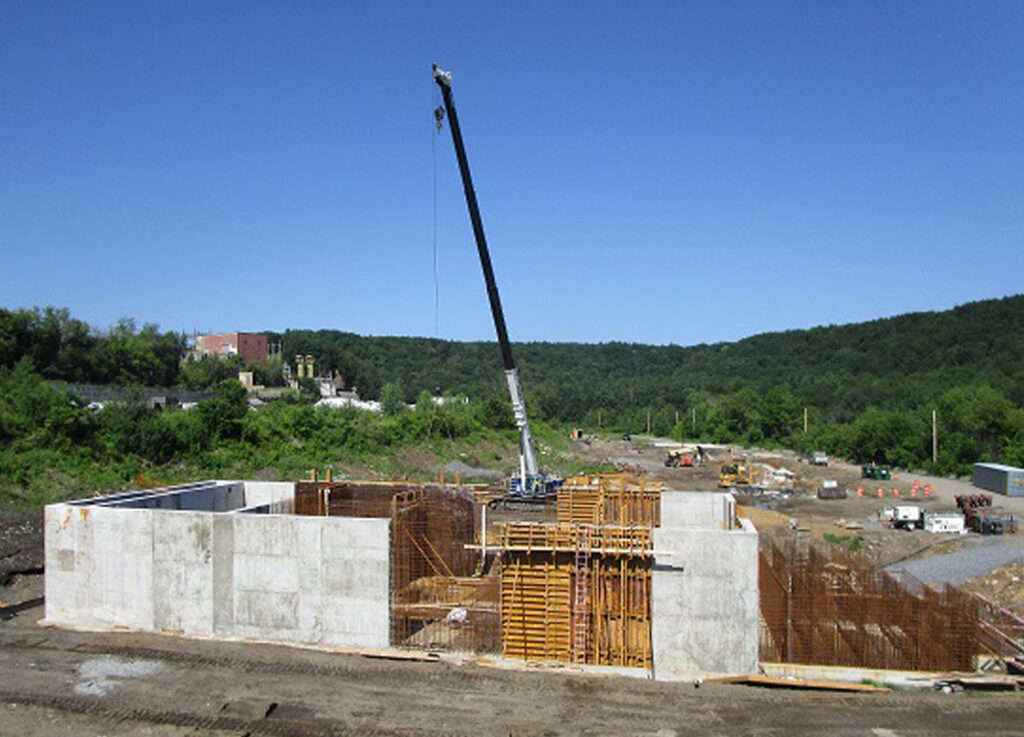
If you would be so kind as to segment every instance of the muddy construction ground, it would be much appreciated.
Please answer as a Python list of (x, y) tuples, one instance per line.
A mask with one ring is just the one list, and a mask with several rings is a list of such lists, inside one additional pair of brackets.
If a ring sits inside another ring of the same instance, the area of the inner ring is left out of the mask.
[(176, 637), (125, 633), (90, 634), (39, 628), (35, 623), (41, 612), (38, 606), (0, 624), (0, 735), (444, 735), (731, 735), (1017, 735), (1022, 709), (1020, 698), (1012, 694), (945, 694), (931, 691), (848, 695), (820, 692), (809, 693), (715, 684), (669, 684), (623, 677), (504, 670), (472, 664), (386, 660), (263, 645), (186, 640)]
[[(1017, 694), (917, 691), (865, 694), (771, 690), (724, 684), (675, 684), (618, 676), (583, 675), (565, 667), (506, 669), (482, 662), (447, 659), (393, 660), (258, 644), (189, 640), (178, 637), (124, 632), (82, 633), (42, 627), (42, 529), (34, 514), (7, 517), (0, 534), (0, 735), (503, 735), (864, 735), (873, 737), (948, 734), (1018, 735), (1024, 706)], [(893, 501), (855, 497), (830, 502), (799, 494), (788, 498), (749, 497), (746, 512), (767, 536), (792, 535), (791, 518), (810, 528), (821, 544), (849, 545), (853, 538), (879, 565), (942, 553), (974, 545), (977, 536), (943, 536), (887, 530), (871, 522), (880, 507)], [(635, 464), (677, 489), (715, 489), (721, 457), (699, 469), (664, 468), (665, 450), (648, 443), (596, 441), (575, 444), (573, 452), (585, 460)], [(859, 478), (852, 467), (813, 468), (788, 454), (764, 454), (757, 459), (794, 470), (798, 487), (815, 488), (821, 478), (835, 478), (855, 491)], [(936, 511), (952, 508), (952, 496), (963, 491), (959, 483), (933, 479), (934, 498), (925, 505)], [(979, 578), (1019, 592), (1009, 573), (1004, 581), (997, 570)], [(1006, 536), (998, 544), (1020, 546), (1019, 536)], [(909, 489), (911, 478), (884, 484)]]

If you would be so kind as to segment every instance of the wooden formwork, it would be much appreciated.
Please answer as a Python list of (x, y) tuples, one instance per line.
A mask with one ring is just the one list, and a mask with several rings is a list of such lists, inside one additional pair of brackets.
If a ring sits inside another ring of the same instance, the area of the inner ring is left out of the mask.
[(637, 527), (603, 527), (561, 524), (509, 523), (504, 529), (501, 585), (503, 654), (507, 657), (604, 665), (651, 667), (650, 608), (650, 582), (652, 555), (650, 528)]
[(662, 483), (646, 484), (643, 476), (633, 478), (623, 474), (608, 474), (586, 479), (594, 483), (577, 483), (565, 485), (560, 489), (557, 502), (557, 522), (564, 524), (573, 524), (657, 527), (660, 523), (660, 496)]

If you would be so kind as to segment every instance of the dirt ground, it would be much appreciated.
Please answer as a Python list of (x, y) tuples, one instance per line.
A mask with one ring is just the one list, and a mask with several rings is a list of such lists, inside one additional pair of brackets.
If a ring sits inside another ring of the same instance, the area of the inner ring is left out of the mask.
[[(1013, 694), (906, 692), (858, 695), (762, 689), (722, 684), (673, 684), (619, 676), (590, 676), (552, 667), (512, 670), (452, 659), (433, 662), (399, 661), (258, 644), (204, 641), (137, 633), (80, 633), (41, 627), (43, 596), (41, 515), (22, 513), (0, 517), (0, 736), (13, 735), (322, 735), (650, 735), (865, 735), (879, 737), (944, 734), (1020, 735), (1021, 700)], [(766, 536), (792, 536), (791, 520), (809, 528), (821, 544), (847, 545), (860, 536), (862, 549), (879, 563), (948, 551), (964, 543), (958, 537), (889, 531), (873, 522), (879, 508), (893, 500), (854, 496), (829, 502), (804, 493), (784, 499), (741, 497), (746, 513)], [(665, 450), (646, 442), (596, 441), (573, 444), (572, 453), (593, 463), (632, 463), (675, 489), (715, 490), (719, 465), (730, 456), (725, 452), (700, 469), (669, 469), (663, 465)], [(810, 468), (791, 454), (736, 452), (734, 458), (780, 465), (797, 473), (796, 488), (814, 489), (822, 478), (835, 478), (855, 491), (859, 480), (852, 467)], [(981, 578), (986, 592), (1019, 605), (1023, 564)], [(936, 510), (950, 508), (954, 489), (936, 480), (936, 498), (927, 504)], [(909, 490), (910, 478), (886, 484)], [(825, 534), (849, 540), (826, 543)]]
[(716, 684), (674, 684), (617, 676), (596, 676), (565, 672), (507, 670), (468, 662), (407, 662), (265, 645), (190, 640), (169, 636), (127, 633), (82, 633), (38, 627), (39, 606), (0, 623), (0, 735), (73, 735), (471, 735), (475, 736), (542, 735), (762, 735), (910, 736), (915, 735), (1019, 735), (1020, 697), (1012, 694), (950, 694), (914, 691), (855, 695), (821, 692), (798, 692)]

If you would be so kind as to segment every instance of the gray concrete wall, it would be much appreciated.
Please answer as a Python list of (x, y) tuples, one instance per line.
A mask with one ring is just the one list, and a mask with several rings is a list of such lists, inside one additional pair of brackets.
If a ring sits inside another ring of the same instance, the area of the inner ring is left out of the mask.
[(389, 645), (389, 519), (222, 514), (198, 511), (175, 511), (60, 504), (46, 508), (46, 623), (88, 629), (104, 629), (112, 627), (311, 644), (381, 648)]
[(726, 492), (682, 491), (662, 491), (661, 496), (661, 527), (716, 529), (730, 529), (735, 516), (735, 501), (733, 496)]
[(660, 680), (677, 680), (752, 673), (757, 672), (759, 653), (758, 535), (752, 525), (745, 518), (738, 529), (728, 530), (675, 526), (653, 530), (655, 559), (652, 577), (652, 643), (655, 677)]

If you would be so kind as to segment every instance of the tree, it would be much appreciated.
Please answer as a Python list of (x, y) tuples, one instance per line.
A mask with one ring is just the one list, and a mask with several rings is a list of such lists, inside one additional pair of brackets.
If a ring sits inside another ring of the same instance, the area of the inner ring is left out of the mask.
[(403, 390), (399, 382), (389, 382), (382, 387), (380, 395), (380, 402), (383, 413), (388, 416), (395, 416), (407, 409), (405, 402)]
[(198, 410), (203, 430), (209, 439), (238, 439), (241, 435), (242, 423), (248, 411), (248, 399), (246, 390), (235, 380), (224, 380), (217, 386), (215, 396), (199, 403)]

